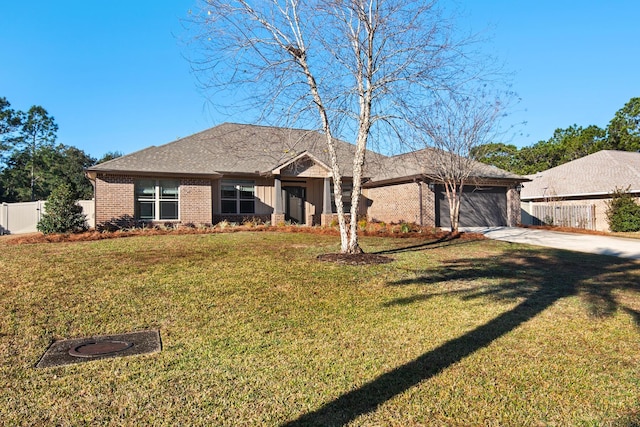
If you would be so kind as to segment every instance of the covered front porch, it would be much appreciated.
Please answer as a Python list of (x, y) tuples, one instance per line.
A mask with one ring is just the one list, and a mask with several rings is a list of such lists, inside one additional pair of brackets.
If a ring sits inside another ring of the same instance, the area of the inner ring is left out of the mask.
[[(329, 167), (311, 155), (305, 152), (288, 162), (271, 171), (274, 180), (273, 195), (274, 205), (270, 223), (276, 225), (288, 222), (309, 226), (316, 225), (326, 226), (330, 225), (336, 215), (331, 174)], [(350, 183), (346, 187), (351, 188)]]

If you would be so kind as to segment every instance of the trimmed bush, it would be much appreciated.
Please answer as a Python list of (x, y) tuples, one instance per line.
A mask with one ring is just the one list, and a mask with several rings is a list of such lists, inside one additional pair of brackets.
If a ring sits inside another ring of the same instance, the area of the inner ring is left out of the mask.
[(612, 199), (608, 204), (608, 208), (606, 213), (611, 231), (616, 232), (633, 232), (640, 231), (640, 207), (633, 196), (628, 192), (629, 188), (625, 190), (616, 188), (613, 194)]
[(86, 217), (82, 212), (82, 208), (77, 204), (70, 187), (64, 184), (54, 189), (49, 198), (45, 203), (45, 212), (42, 216), (37, 226), (38, 230), (45, 234), (60, 233), (72, 233), (86, 231), (87, 229)]

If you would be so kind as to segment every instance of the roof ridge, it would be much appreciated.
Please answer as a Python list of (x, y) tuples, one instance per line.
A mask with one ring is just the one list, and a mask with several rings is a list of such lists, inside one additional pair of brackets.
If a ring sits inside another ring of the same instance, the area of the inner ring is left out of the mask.
[[(273, 129), (282, 130), (296, 131), (309, 132), (314, 132), (318, 133), (325, 134), (323, 130), (315, 129), (308, 129), (297, 127), (283, 127), (272, 125), (258, 124), (250, 123), (228, 122), (224, 122), (220, 124), (212, 127), (201, 132), (204, 132), (208, 130), (213, 129), (220, 126), (229, 125), (248, 127), (253, 127)], [(332, 137), (335, 139), (340, 139), (338, 138)]]
[(89, 170), (97, 166), (101, 166), (106, 165), (113, 162), (118, 161), (124, 158), (142, 153), (143, 152), (157, 148), (157, 146), (153, 145), (151, 145), (151, 146), (143, 148), (134, 152), (122, 155), (114, 158), (107, 161), (95, 164), (87, 168), (87, 170)]

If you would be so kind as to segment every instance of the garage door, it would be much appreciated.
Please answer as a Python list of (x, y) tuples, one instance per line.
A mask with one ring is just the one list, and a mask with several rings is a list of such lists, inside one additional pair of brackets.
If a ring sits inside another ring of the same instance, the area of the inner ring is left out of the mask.
[[(464, 190), (461, 205), (459, 227), (468, 227), (507, 226), (507, 206), (506, 187), (483, 187), (467, 186)], [(450, 228), (449, 210), (449, 206), (445, 191), (443, 186), (437, 186), (436, 193), (436, 225), (441, 227)]]

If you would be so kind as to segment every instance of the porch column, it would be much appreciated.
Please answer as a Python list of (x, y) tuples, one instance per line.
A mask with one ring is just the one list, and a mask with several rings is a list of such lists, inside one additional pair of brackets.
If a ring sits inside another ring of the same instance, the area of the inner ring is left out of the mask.
[(271, 216), (271, 225), (277, 226), (285, 223), (285, 215), (283, 209), (282, 191), (281, 180), (279, 175), (274, 175), (274, 193), (273, 197), (274, 203), (274, 210)]
[(323, 209), (322, 213), (326, 215), (327, 214), (332, 214), (331, 203), (330, 178), (326, 177), (324, 178), (323, 205)]
[(274, 176), (274, 212), (276, 215), (285, 213), (283, 211), (282, 195), (281, 180), (279, 176)]
[(321, 225), (324, 227), (328, 226), (332, 223), (333, 219), (332, 209), (331, 204), (331, 193), (330, 180), (329, 176), (324, 178), (323, 199), (323, 208), (321, 218)]

